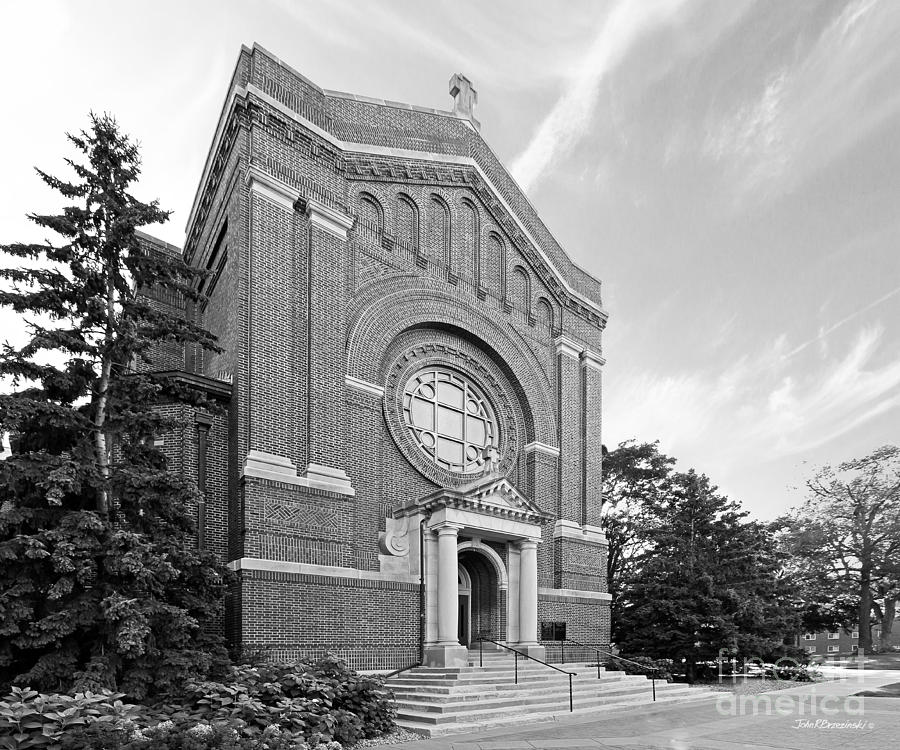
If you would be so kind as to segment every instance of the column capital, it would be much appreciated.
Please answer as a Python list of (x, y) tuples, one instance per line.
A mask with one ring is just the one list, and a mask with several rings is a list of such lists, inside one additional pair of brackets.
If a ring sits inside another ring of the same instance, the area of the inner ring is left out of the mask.
[(528, 539), (522, 539), (518, 541), (518, 546), (520, 550), (536, 549), (539, 543), (539, 540), (526, 538)]
[(457, 536), (460, 530), (465, 527), (460, 524), (445, 521), (437, 525), (429, 528), (436, 533), (440, 536), (449, 535)]

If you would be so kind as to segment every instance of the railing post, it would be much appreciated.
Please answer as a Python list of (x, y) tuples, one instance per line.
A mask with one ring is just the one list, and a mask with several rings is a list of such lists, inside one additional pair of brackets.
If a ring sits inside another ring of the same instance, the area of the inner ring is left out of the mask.
[(514, 649), (514, 672), (515, 684), (518, 684), (518, 658), (519, 652)]
[(483, 639), (479, 639), (479, 666), (483, 668)]
[(573, 674), (569, 672), (569, 688), (570, 708), (570, 712), (573, 712)]
[(596, 653), (597, 659), (597, 678), (600, 679), (601, 677), (600, 656), (600, 652), (598, 649)]
[(654, 672), (651, 678), (652, 684), (653, 701), (655, 702), (656, 700), (655, 678), (655, 674)]

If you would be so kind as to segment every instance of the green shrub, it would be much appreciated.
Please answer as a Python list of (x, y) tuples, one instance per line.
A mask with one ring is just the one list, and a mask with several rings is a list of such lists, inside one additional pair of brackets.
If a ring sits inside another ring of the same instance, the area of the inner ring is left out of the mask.
[(201, 682), (187, 684), (184, 705), (170, 708), (168, 713), (176, 719), (210, 722), (228, 721), (238, 726), (243, 737), (255, 737), (268, 727), (275, 725), (312, 745), (333, 741), (346, 745), (392, 731), (395, 715), (390, 696), (379, 679), (363, 676), (347, 668), (345, 663), (330, 656), (318, 661), (281, 664), (244, 665), (233, 668), (227, 682)]
[(106, 692), (69, 695), (42, 695), (27, 689), (16, 689), (0, 703), (0, 750), (25, 750), (32, 747), (50, 750), (332, 750), (390, 731), (394, 726), (394, 712), (390, 696), (379, 679), (359, 675), (340, 661), (329, 657), (317, 662), (233, 667), (226, 682), (188, 682), (179, 702), (147, 707), (122, 703), (122, 695)]
[(645, 656), (638, 655), (619, 658), (615, 656), (611, 657), (608, 663), (609, 668), (625, 672), (630, 675), (644, 675), (670, 681), (672, 680), (672, 661), (667, 659), (655, 659)]
[(96, 723), (112, 729), (120, 729), (134, 724), (141, 716), (142, 707), (123, 703), (121, 699), (123, 695), (106, 691), (95, 693), (86, 692), (73, 695), (55, 694), (45, 695), (29, 689), (13, 688), (10, 694), (0, 700), (0, 748), (7, 750), (17, 750), (27, 748), (46, 748), (50, 750), (61, 750), (63, 740), (87, 725)]

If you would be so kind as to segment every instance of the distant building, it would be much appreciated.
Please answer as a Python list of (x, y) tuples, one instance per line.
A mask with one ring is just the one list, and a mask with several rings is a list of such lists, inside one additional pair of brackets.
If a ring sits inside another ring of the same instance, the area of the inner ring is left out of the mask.
[[(201, 285), (208, 302), (192, 313), (218, 337), (222, 353), (160, 349), (156, 367), (172, 372), (221, 403), (222, 413), (181, 412), (190, 428), (160, 438), (173, 464), (196, 476), (206, 498), (198, 513), (198, 542), (215, 551), (237, 574), (228, 599), (227, 632), (234, 643), (288, 658), (332, 649), (357, 667), (403, 667), (423, 656), (430, 665), (458, 665), (479, 636), (541, 655), (540, 637), (608, 644), (610, 606), (606, 578), (606, 541), (600, 525), (602, 334), (606, 321), (598, 281), (571, 261), (479, 133), (473, 110), (478, 95), (463, 75), (451, 79), (452, 111), (443, 111), (321, 89), (259, 46), (240, 52), (189, 219), (183, 257), (210, 274)], [(177, 298), (158, 301), (178, 310)]]
[[(829, 656), (855, 654), (859, 644), (859, 630), (850, 631), (841, 629), (831, 631), (808, 632), (801, 635), (798, 645), (812, 655), (828, 657)], [(872, 629), (873, 646), (878, 646), (881, 634), (881, 628), (877, 626)], [(900, 647), (900, 633), (892, 631), (890, 640), (893, 646)]]

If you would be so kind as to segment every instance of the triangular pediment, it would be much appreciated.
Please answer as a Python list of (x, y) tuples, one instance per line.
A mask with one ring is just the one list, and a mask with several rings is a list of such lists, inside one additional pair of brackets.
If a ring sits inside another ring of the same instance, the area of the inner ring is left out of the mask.
[(497, 475), (487, 475), (455, 488), (445, 488), (426, 495), (403, 509), (407, 512), (414, 509), (430, 512), (442, 507), (455, 507), (486, 514), (520, 518), (533, 523), (548, 520), (550, 515), (541, 510), (535, 503), (518, 490), (508, 478)]

